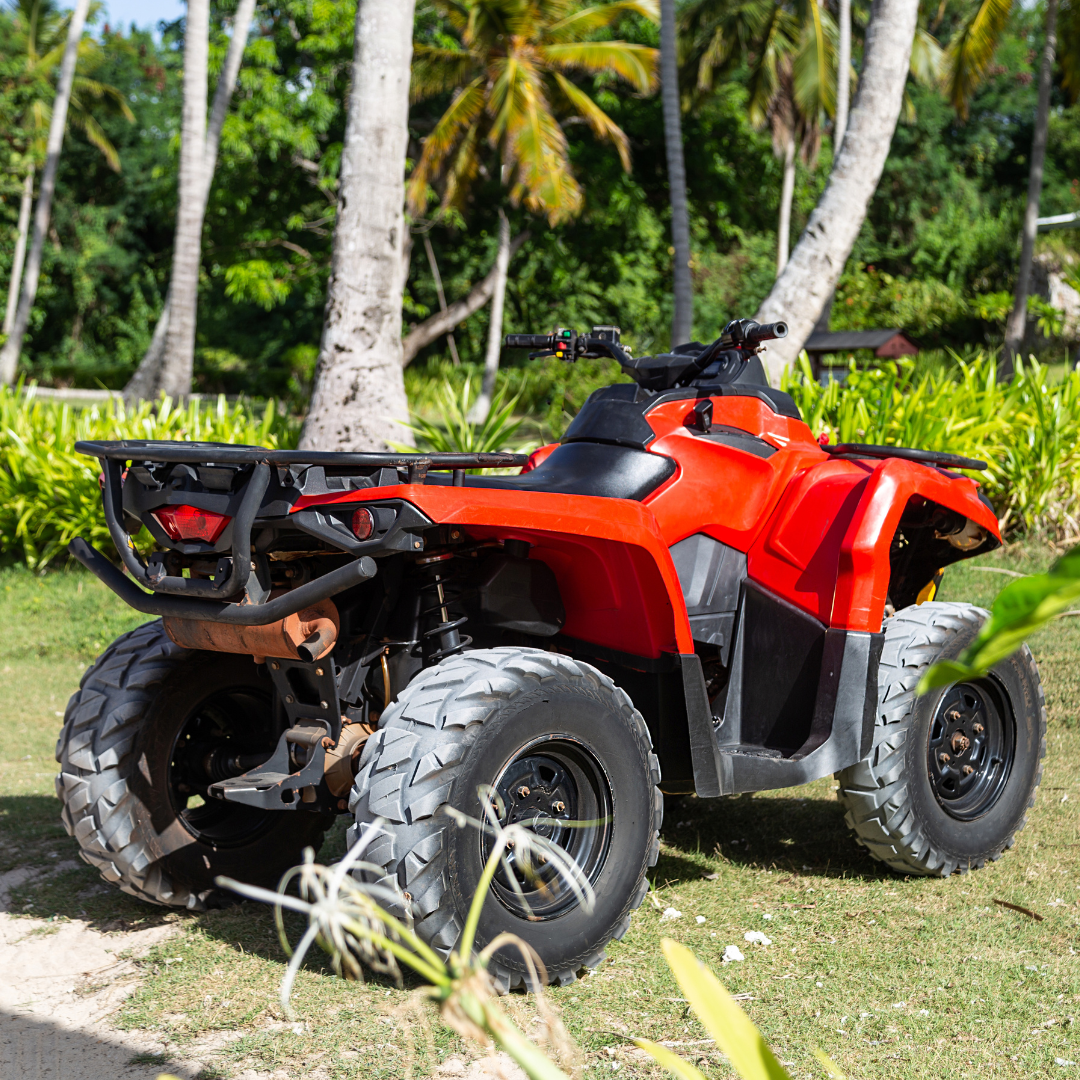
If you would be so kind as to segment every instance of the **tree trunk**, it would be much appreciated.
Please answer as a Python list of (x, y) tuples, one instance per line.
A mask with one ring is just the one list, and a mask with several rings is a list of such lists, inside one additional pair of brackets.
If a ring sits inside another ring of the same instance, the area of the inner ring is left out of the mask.
[(874, 0), (865, 39), (864, 63), (840, 154), (836, 158), (828, 183), (787, 265), (756, 314), (758, 322), (786, 321), (789, 325), (789, 337), (771, 343), (765, 357), (771, 379), (778, 384), (781, 373), (795, 362), (828, 296), (832, 293), (854, 245), (882, 171), (901, 108), (916, 25), (919, 0)]
[(850, 91), (851, 45), (851, 0), (839, 0), (838, 23), (837, 89), (833, 139), (833, 155), (835, 159), (841, 149), (848, 122)]
[[(218, 80), (205, 139), (199, 237), (199, 249), (195, 259), (201, 258), (201, 221), (204, 217), (215, 170), (221, 134), (235, 86), (257, 0), (241, 0), (234, 18), (229, 50)], [(130, 401), (154, 397), (162, 387), (164, 350), (169, 328), (169, 319), (172, 308), (173, 287), (171, 278), (165, 302), (150, 344), (141, 362), (124, 389), (124, 397)], [(179, 224), (176, 244), (179, 245)]]
[(674, 311), (672, 325), (671, 347), (691, 340), (693, 316), (693, 294), (690, 264), (690, 237), (677, 70), (675, 10), (675, 0), (660, 0), (661, 84), (664, 127), (672, 223)]
[(310, 409), (302, 431), (301, 448), (325, 450), (388, 449), (391, 442), (412, 444), (402, 369), (402, 303), (405, 277), (404, 168), (408, 137), (408, 98), (415, 1), (360, 0), (356, 20), (353, 74), (340, 174), (339, 198), (323, 332)]
[(796, 170), (795, 160), (796, 148), (794, 131), (788, 131), (784, 149), (783, 179), (779, 212), (777, 248), (777, 275), (781, 274), (788, 262), (790, 250), (790, 226)]
[[(442, 281), (434, 251), (429, 236), (425, 234), (424, 239), (425, 249), (436, 290), (441, 314), (446, 315), (448, 309), (445, 297)], [(460, 361), (453, 332), (449, 331), (446, 336), (454, 367), (460, 366)], [(403, 366), (409, 362), (403, 356)]]
[(31, 164), (23, 185), (18, 222), (18, 230), (9, 287), (9, 291), (3, 327), (3, 334), (7, 335), (13, 325), (19, 297), (20, 287), (24, 265), (33, 199), (34, 168)]
[(490, 318), (485, 365), (480, 395), (470, 411), (469, 420), (480, 425), (487, 419), (494, 394), (501, 353), (504, 304), (511, 250), (509, 222), (504, 211), (500, 208), (497, 256), (494, 269)]
[(9, 334), (0, 353), (0, 383), (11, 384), (14, 380), (20, 353), (38, 287), (44, 243), (48, 229), (58, 166), (66, 124), (67, 113), (76, 66), (78, 49), (86, 19), (90, 0), (76, 0), (70, 19), (68, 35), (61, 65), (47, 143), (46, 157), (34, 219), (32, 236), (22, 289)]
[(205, 210), (203, 195), (206, 184), (204, 149), (206, 136), (209, 0), (189, 0), (185, 19), (183, 97), (177, 221), (169, 293), (169, 321), (166, 329), (158, 388), (173, 398), (183, 398), (191, 392), (194, 356), (202, 229)]
[(1001, 377), (1008, 379), (1013, 376), (1016, 357), (1022, 347), (1027, 321), (1027, 305), (1040, 199), (1041, 195), (1048, 130), (1049, 107), (1053, 69), (1056, 51), (1056, 28), (1058, 0), (1047, 0), (1046, 17), (1046, 36), (1039, 78), (1037, 109), (1030, 165), (1027, 201), (1023, 226), (1021, 254), (1013, 308), (1007, 324), (1003, 354), (999, 370)]
[[(476, 284), (465, 297), (447, 306), (444, 311), (430, 317), (414, 327), (402, 341), (402, 367), (407, 366), (423, 348), (460, 324), (484, 306), (492, 297), (498, 272), (498, 260), (486, 277)], [(511, 260), (530, 235), (527, 230), (511, 240), (509, 256)]]

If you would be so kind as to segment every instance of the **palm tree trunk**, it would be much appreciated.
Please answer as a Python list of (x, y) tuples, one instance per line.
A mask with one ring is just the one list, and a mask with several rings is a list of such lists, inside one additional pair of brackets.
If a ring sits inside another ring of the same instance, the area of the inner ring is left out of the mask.
[[(221, 134), (235, 86), (257, 0), (241, 0), (234, 17), (229, 49), (217, 83), (205, 139), (201, 217), (204, 218), (215, 169)], [(153, 336), (141, 362), (124, 389), (124, 395), (129, 401), (154, 397), (162, 387), (163, 366), (172, 302), (173, 288), (171, 278), (166, 299)], [(201, 223), (199, 237), (199, 250), (195, 259), (201, 258)]]
[(1011, 378), (1014, 372), (1015, 359), (1022, 346), (1027, 320), (1027, 305), (1039, 206), (1041, 195), (1048, 130), (1049, 109), (1052, 75), (1056, 51), (1056, 29), (1058, 0), (1047, 0), (1046, 19), (1046, 35), (1039, 78), (1037, 109), (1030, 165), (1027, 201), (1023, 226), (1021, 255), (1013, 309), (1007, 323), (1003, 355), (999, 371), (1002, 377)]
[(206, 186), (204, 149), (206, 136), (209, 11), (209, 0), (189, 0), (185, 19), (183, 98), (177, 220), (170, 284), (169, 322), (166, 330), (158, 386), (169, 396), (180, 399), (191, 392), (193, 369), (202, 230), (205, 208), (203, 193)]
[[(425, 249), (436, 290), (441, 312), (445, 317), (448, 310), (440, 272), (429, 236), (425, 234), (424, 239)], [(460, 361), (453, 332), (449, 331), (446, 336), (454, 367), (460, 366)]]
[(841, 149), (848, 122), (850, 91), (851, 43), (851, 0), (839, 0), (838, 23), (837, 88), (833, 140), (833, 155), (835, 159)]
[(840, 275), (854, 245), (882, 171), (900, 112), (917, 20), (918, 0), (874, 0), (865, 39), (864, 63), (840, 154), (835, 160), (830, 179), (787, 264), (755, 316), (759, 322), (786, 321), (789, 325), (789, 337), (771, 343), (765, 358), (771, 379), (777, 385), (782, 372), (794, 363)]
[(784, 161), (781, 197), (779, 211), (777, 251), (777, 274), (782, 273), (789, 259), (790, 247), (790, 226), (796, 170), (795, 161), (796, 148), (794, 130), (788, 132), (784, 148)]
[(360, 0), (356, 19), (353, 72), (339, 182), (339, 198), (321, 346), (310, 408), (301, 437), (301, 449), (362, 450), (388, 448), (391, 442), (412, 444), (402, 369), (401, 323), (405, 275), (404, 168), (408, 137), (408, 98), (415, 0)]
[(89, 6), (90, 0), (76, 0), (70, 19), (68, 34), (60, 70), (47, 143), (46, 158), (34, 217), (33, 230), (21, 293), (9, 334), (0, 353), (0, 383), (9, 385), (14, 381), (17, 365), (39, 281), (44, 244), (49, 224), (52, 200), (65, 129), (68, 106), (77, 62), (77, 54)]
[(470, 422), (481, 424), (487, 419), (494, 394), (501, 353), (504, 305), (511, 250), (509, 221), (504, 211), (500, 208), (497, 256), (495, 265), (487, 346), (481, 392), (469, 413)]
[(671, 346), (691, 340), (693, 316), (693, 294), (690, 264), (690, 237), (677, 70), (675, 0), (660, 0), (661, 88), (672, 225), (674, 311), (672, 325)]
[(23, 190), (21, 198), (16, 241), (3, 329), (5, 336), (9, 333), (13, 324), (18, 302), (26, 251), (33, 197), (34, 166), (31, 164), (27, 175), (24, 179)]

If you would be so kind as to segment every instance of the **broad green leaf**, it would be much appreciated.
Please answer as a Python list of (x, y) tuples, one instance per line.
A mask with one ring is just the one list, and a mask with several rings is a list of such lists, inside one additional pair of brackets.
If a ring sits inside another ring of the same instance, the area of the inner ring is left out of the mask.
[(681, 1080), (708, 1080), (705, 1076), (692, 1064), (679, 1056), (668, 1048), (645, 1039), (633, 1039), (635, 1045), (649, 1053), (659, 1064)]
[(993, 604), (990, 617), (973, 643), (957, 661), (940, 661), (925, 673), (918, 687), (919, 693), (960, 681), (981, 678), (996, 665), (1014, 653), (1030, 635), (1072, 607), (1080, 598), (1080, 546), (1070, 550), (1045, 573), (1022, 578), (1012, 582), (1001, 591)]
[(666, 937), (662, 942), (664, 955), (679, 985), (699, 1019), (709, 1032), (742, 1080), (790, 1080), (789, 1075), (780, 1064), (757, 1028), (712, 972), (700, 962), (688, 948)]

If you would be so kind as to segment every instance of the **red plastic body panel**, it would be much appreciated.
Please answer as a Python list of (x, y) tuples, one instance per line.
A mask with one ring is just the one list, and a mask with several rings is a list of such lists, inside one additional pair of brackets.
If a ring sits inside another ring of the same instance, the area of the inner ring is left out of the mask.
[(835, 628), (876, 632), (881, 628), (890, 577), (889, 551), (899, 520), (910, 498), (915, 494), (961, 513), (1000, 539), (996, 516), (979, 498), (976, 482), (910, 461), (893, 458), (876, 462), (831, 459), (806, 471), (791, 485), (764, 533), (748, 553), (748, 572), (751, 578)]
[(401, 485), (298, 499), (294, 509), (362, 500), (397, 498), (407, 500), (435, 522), (458, 525), (471, 539), (521, 539), (533, 545), (530, 556), (547, 563), (555, 574), (567, 613), (563, 631), (568, 636), (643, 657), (655, 658), (666, 652), (693, 652), (693, 645), (681, 587), (666, 544), (649, 509), (634, 501), (550, 493), (529, 493), (496, 489), (417, 485)]
[[(529, 556), (549, 564), (556, 577), (567, 613), (564, 634), (645, 658), (665, 653), (694, 651), (680, 584), (668, 548), (698, 531), (748, 554), (748, 577), (830, 626), (844, 630), (880, 631), (889, 583), (891, 542), (908, 500), (915, 494), (959, 512), (1000, 539), (996, 517), (980, 498), (973, 480), (899, 458), (850, 460), (831, 457), (818, 446), (805, 422), (779, 415), (757, 397), (713, 397), (713, 427), (732, 427), (763, 439), (777, 450), (767, 458), (694, 434), (693, 399), (662, 403), (646, 414), (656, 436), (648, 450), (676, 460), (677, 472), (643, 502), (587, 496), (468, 487), (402, 485), (300, 498), (293, 508), (390, 498), (406, 499), (435, 522), (458, 525), (471, 539), (521, 539), (533, 545)], [(523, 472), (538, 466), (556, 447), (550, 444), (534, 452)]]
[(796, 472), (827, 458), (804, 423), (776, 414), (763, 400), (747, 397), (713, 397), (713, 426), (727, 426), (751, 433), (779, 449), (768, 459), (697, 436), (686, 424), (693, 420), (692, 401), (675, 401), (662, 404), (649, 412), (646, 418), (658, 436), (648, 450), (674, 458), (680, 467), (676, 475), (646, 500), (669, 546), (699, 531), (742, 551), (747, 551)]

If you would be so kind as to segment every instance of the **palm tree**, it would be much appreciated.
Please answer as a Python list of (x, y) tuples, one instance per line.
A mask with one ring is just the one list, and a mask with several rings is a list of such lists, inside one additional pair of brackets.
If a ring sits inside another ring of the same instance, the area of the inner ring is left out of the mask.
[[(453, 49), (416, 44), (411, 94), (416, 101), (452, 90), (453, 100), (426, 139), (408, 186), (408, 205), (414, 216), (423, 212), (436, 179), (443, 180), (442, 207), (461, 206), (481, 168), (486, 149), (494, 153), (494, 171), (512, 203), (545, 215), (552, 225), (578, 214), (584, 197), (569, 162), (567, 139), (556, 114), (578, 115), (598, 137), (614, 144), (625, 170), (630, 168), (629, 142), (624, 132), (568, 74), (613, 74), (644, 94), (656, 86), (656, 49), (617, 40), (593, 40), (626, 14), (633, 13), (657, 20), (656, 0), (614, 0), (579, 9), (571, 0), (435, 0), (435, 5), (459, 36), (460, 46)], [(473, 414), (481, 420), (490, 408), (502, 339), (501, 321), (511, 240), (506, 212), (500, 207), (498, 249), (483, 386)]]
[[(198, 6), (189, 6), (185, 35), (184, 123), (194, 125), (182, 130), (180, 203), (174, 247), (174, 266), (163, 308), (147, 351), (123, 392), (127, 399), (153, 398), (161, 391), (182, 396), (190, 392), (194, 357), (194, 334), (196, 325), (198, 268), (201, 257), (201, 232), (210, 193), (222, 131), (239, 72), (257, 0), (240, 0), (232, 22), (232, 33), (225, 61), (219, 76), (208, 122), (205, 118), (206, 98), (206, 58), (209, 26)], [(187, 34), (195, 34), (197, 25), (206, 30), (191, 52), (192, 69), (201, 65), (203, 72), (202, 84), (188, 83)], [(199, 141), (197, 112), (200, 105), (206, 137)], [(201, 177), (196, 190), (191, 185), (195, 172)], [(189, 87), (192, 94), (190, 115), (188, 111)], [(174, 307), (178, 314), (175, 325), (172, 319)]]
[(838, 279), (854, 245), (882, 171), (901, 111), (919, 17), (919, 0), (876, 0), (864, 39), (863, 66), (841, 149), (835, 159), (830, 178), (791, 257), (755, 316), (761, 322), (784, 320), (789, 324), (789, 337), (771, 344), (766, 359), (770, 376), (777, 385), (783, 371), (793, 365)]
[(390, 449), (394, 443), (412, 443), (402, 368), (401, 325), (408, 244), (404, 216), (404, 175), (408, 136), (409, 81), (415, 1), (359, 3), (355, 29), (353, 70), (340, 171), (338, 204), (323, 332), (312, 397), (300, 444), (303, 449), (338, 450)]
[[(1051, 87), (1057, 49), (1059, 0), (1046, 0), (1045, 37), (1039, 73), (1037, 104), (1029, 172), (1029, 179), (1022, 233), (1021, 252), (1012, 311), (1007, 322), (1003, 354), (1000, 367), (1002, 376), (1010, 378), (1026, 332), (1028, 296), (1047, 141)], [(980, 0), (971, 9), (956, 31), (947, 51), (947, 90), (952, 103), (962, 117), (966, 118), (970, 100), (983, 79), (996, 51), (1012, 10), (1012, 0)], [(1080, 92), (1080, 13), (1073, 2), (1063, 9), (1065, 49), (1063, 59), (1065, 87), (1074, 99)]]
[(674, 304), (671, 338), (671, 346), (691, 340), (693, 317), (693, 297), (690, 257), (689, 217), (681, 125), (678, 75), (675, 0), (661, 0), (661, 35), (662, 102), (666, 154), (669, 182), (669, 197), (672, 220), (673, 274), (673, 294)]
[(10, 331), (0, 352), (0, 382), (10, 384), (14, 379), (17, 363), (37, 289), (45, 237), (48, 228), (60, 154), (67, 122), (67, 113), (73, 85), (80, 41), (88, 12), (90, 0), (78, 0), (69, 18), (55, 97), (53, 102), (46, 148), (45, 164), (33, 224), (33, 231), (22, 290)]
[(790, 226), (797, 153), (812, 168), (820, 150), (822, 125), (836, 110), (836, 27), (827, 11), (814, 0), (694, 0), (681, 13), (687, 65), (696, 69), (696, 89), (699, 94), (711, 92), (720, 73), (751, 57), (749, 115), (754, 126), (770, 128), (775, 153), (783, 162), (783, 178), (778, 219), (777, 265), (779, 274), (787, 263), (790, 244)]
[[(20, 81), (37, 91), (19, 126), (31, 134), (25, 152), (29, 162), (23, 182), (16, 241), (2, 333), (9, 334), (14, 323), (18, 302), (30, 225), (36, 162), (44, 157), (52, 113), (56, 71), (63, 55), (70, 17), (59, 11), (54, 0), (13, 0), (10, 7), (15, 17), (16, 31), (15, 40), (25, 61)], [(68, 126), (81, 130), (102, 153), (111, 169), (120, 171), (118, 152), (103, 131), (95, 115), (99, 111), (118, 113), (133, 123), (134, 117), (121, 92), (114, 87), (77, 73), (73, 79), (67, 117)], [(79, 40), (77, 58), (84, 68), (93, 67), (101, 58), (101, 51), (96, 42), (87, 37)], [(87, 17), (93, 16), (96, 5), (92, 4)]]

